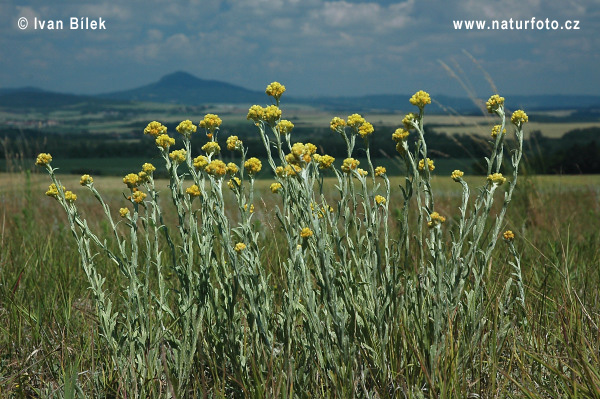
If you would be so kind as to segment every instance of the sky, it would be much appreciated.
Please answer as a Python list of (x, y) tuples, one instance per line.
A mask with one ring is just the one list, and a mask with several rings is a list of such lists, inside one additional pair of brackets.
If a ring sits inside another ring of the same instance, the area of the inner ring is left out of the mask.
[[(240, 0), (191, 0), (187, 1), (133, 0), (118, 2), (113, 0), (81, 1), (34, 1), (0, 0), (0, 88), (32, 86), (54, 91), (81, 94), (103, 93), (133, 88), (156, 81), (164, 75), (177, 71), (185, 71), (204, 79), (220, 80), (261, 91), (271, 81), (280, 81), (293, 96), (335, 96), (411, 93), (421, 89), (437, 94), (464, 96), (471, 91), (485, 98), (496, 91), (504, 94), (600, 94), (600, 0), (406, 0), (402, 1)], [(489, 26), (495, 21), (510, 20), (542, 21), (544, 29), (456, 30), (453, 21), (482, 20)], [(105, 30), (70, 29), (70, 17), (104, 20)], [(63, 21), (63, 30), (35, 29), (36, 21)], [(558, 30), (546, 29), (545, 18), (558, 21)], [(568, 19), (574, 29), (560, 29)], [(27, 19), (27, 29), (23, 28), (21, 17)]]

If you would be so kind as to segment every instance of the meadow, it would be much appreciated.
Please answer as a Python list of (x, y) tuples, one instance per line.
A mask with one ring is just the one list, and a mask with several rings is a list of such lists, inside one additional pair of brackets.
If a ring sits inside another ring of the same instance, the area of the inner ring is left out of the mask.
[[(600, 231), (600, 176), (540, 176), (521, 174), (516, 188), (517, 171), (507, 183), (501, 175), (477, 176), (450, 174), (449, 168), (417, 167), (417, 159), (429, 159), (420, 139), (407, 177), (387, 175), (381, 168), (362, 171), (346, 161), (338, 170), (318, 172), (317, 165), (326, 162), (305, 145), (294, 148), (286, 158), (296, 173), (271, 177), (266, 169), (272, 158), (263, 159), (264, 169), (241, 161), (239, 170), (246, 168), (249, 191), (228, 188), (215, 169), (195, 169), (189, 154), (161, 152), (172, 177), (131, 184), (133, 177), (94, 176), (93, 185), (108, 206), (97, 201), (89, 179), (61, 174), (60, 181), (76, 194), (77, 212), (65, 189), (52, 192), (48, 176), (42, 171), (0, 175), (0, 397), (287, 397), (450, 398), (459, 397), (600, 398)], [(498, 172), (503, 157), (501, 136), (496, 142), (488, 169)], [(186, 180), (197, 185), (188, 191), (171, 161), (189, 167)], [(258, 129), (284, 129), (272, 120), (256, 118)], [(412, 127), (423, 137), (422, 104)], [(349, 116), (357, 138), (367, 122)], [(181, 235), (160, 242), (162, 225)], [(137, 186), (149, 194), (147, 209), (136, 198)], [(122, 252), (124, 261), (114, 261), (130, 233), (132, 248)], [(117, 227), (104, 215), (122, 215)], [(192, 247), (207, 264), (192, 260)], [(519, 165), (518, 149), (512, 148), (513, 164)], [(201, 222), (213, 229), (193, 231)], [(164, 211), (158, 224), (157, 205)], [(400, 131), (398, 144), (407, 145)], [(157, 265), (155, 272), (141, 266)], [(136, 264), (138, 258), (153, 260)]]

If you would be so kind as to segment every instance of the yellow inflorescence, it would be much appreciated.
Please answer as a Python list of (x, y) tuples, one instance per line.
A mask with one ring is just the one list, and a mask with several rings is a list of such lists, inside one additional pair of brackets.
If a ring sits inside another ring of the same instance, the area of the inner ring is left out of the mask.
[(212, 133), (213, 132), (221, 125), (222, 121), (216, 114), (206, 114), (203, 119), (199, 124), (200, 127), (205, 129)]
[(365, 170), (361, 168), (357, 168), (357, 172), (360, 176), (365, 177), (368, 175), (368, 172)]
[[(496, 125), (492, 127), (491, 137), (495, 139), (498, 137), (498, 136), (502, 127), (501, 125)], [(503, 135), (506, 134), (506, 129), (503, 129), (502, 132)]]
[(375, 196), (375, 202), (379, 205), (385, 205), (386, 203), (386, 198), (380, 195), (376, 195), (378, 196)]
[(486, 107), (489, 113), (494, 113), (504, 105), (504, 97), (501, 97), (497, 94), (495, 94), (490, 97), (486, 103)]
[(375, 176), (380, 177), (386, 174), (387, 171), (385, 167), (381, 166), (379, 166), (375, 168)]
[(516, 125), (519, 126), (523, 124), (524, 123), (528, 122), (528, 117), (526, 113), (522, 110), (516, 110), (518, 111), (514, 111), (511, 117), (511, 122)]
[(221, 150), (219, 145), (218, 143), (213, 141), (209, 141), (204, 145), (200, 148), (208, 155), (213, 154), (218, 154)]
[(193, 198), (195, 197), (199, 197), (201, 194), (199, 187), (195, 184), (186, 189), (186, 193), (191, 197)]
[(496, 173), (489, 175), (487, 178), (488, 181), (493, 184), (501, 185), (505, 183), (507, 179), (500, 173)]
[[(55, 198), (58, 196), (59, 192), (57, 186), (53, 183), (51, 184), (50, 184), (48, 189), (45, 194), (48, 196), (55, 197)], [(61, 187), (63, 192), (65, 191), (65, 187), (63, 186)]]
[(52, 160), (52, 156), (48, 153), (40, 153), (37, 157), (35, 164), (39, 166), (45, 166), (49, 164)]
[(134, 173), (131, 173), (126, 175), (123, 179), (123, 183), (124, 183), (131, 189), (132, 189), (138, 186), (141, 182), (140, 176), (139, 175)]
[(407, 139), (409, 135), (409, 133), (407, 130), (400, 128), (398, 128), (392, 135), (392, 139), (397, 143), (399, 143)]
[(227, 168), (226, 164), (222, 161), (217, 159), (210, 162), (205, 168), (206, 173), (213, 176), (218, 177), (224, 176), (227, 172)]
[[(435, 169), (434, 162), (434, 161), (428, 158), (427, 157), (427, 162), (429, 171), (433, 171)], [(418, 167), (419, 171), (423, 171), (425, 168), (425, 160), (421, 159), (419, 162)]]
[(276, 194), (277, 193), (281, 190), (282, 186), (280, 183), (276, 182), (270, 185), (270, 189), (272, 193)]
[(275, 105), (271, 105), (265, 108), (264, 109), (264, 120), (269, 123), (275, 123), (281, 117), (282, 113), (282, 111)]
[(186, 121), (182, 121), (176, 128), (176, 131), (186, 137), (190, 137), (191, 135), (192, 134), (196, 132), (197, 128), (190, 120), (184, 120)]
[(451, 177), (454, 181), (459, 182), (461, 182), (460, 181), (464, 175), (464, 172), (460, 170), (454, 170), (451, 175)]
[(154, 122), (150, 122), (144, 130), (144, 134), (146, 134), (150, 135), (154, 137), (158, 137), (159, 135), (166, 134), (167, 130), (167, 127), (156, 121), (152, 121)]
[(404, 126), (405, 130), (409, 130), (413, 128), (414, 128), (414, 124), (416, 120), (417, 122), (418, 116), (413, 113), (409, 113), (403, 118), (402, 122)]
[(239, 242), (235, 244), (234, 250), (239, 253), (246, 249), (246, 245), (243, 243)]
[(162, 134), (157, 137), (155, 141), (157, 146), (163, 148), (163, 149), (167, 149), (171, 146), (175, 144), (175, 139), (165, 134)]
[(226, 139), (227, 148), (228, 150), (233, 151), (237, 150), (241, 150), (243, 144), (241, 140), (239, 140), (238, 136), (231, 136)]
[(67, 202), (71, 202), (71, 203), (77, 200), (77, 195), (75, 194), (71, 191), (65, 191), (65, 199)]
[(430, 222), (429, 220), (428, 225), (431, 229), (432, 228), (445, 222), (446, 218), (442, 216), (437, 212), (432, 212), (430, 215)]
[(181, 149), (179, 150), (175, 150), (170, 153), (169, 154), (169, 158), (175, 163), (180, 164), (184, 162), (185, 162), (187, 153), (186, 150)]
[(293, 128), (294, 128), (294, 124), (291, 122), (287, 120), (281, 120), (278, 124), (277, 126), (280, 133), (282, 135), (290, 134)]
[(227, 184), (230, 189), (233, 190), (234, 190), (241, 186), (241, 180), (237, 177), (233, 177), (233, 178), (229, 180)]
[(286, 89), (284, 85), (283, 85), (278, 82), (272, 82), (272, 83), (268, 85), (265, 91), (266, 95), (274, 97), (277, 100), (279, 100)]
[(359, 114), (353, 114), (349, 116), (348, 115), (347, 124), (349, 127), (353, 127), (358, 129), (361, 125), (365, 123), (367, 121)]
[(156, 169), (156, 167), (150, 163), (144, 163), (142, 166), (142, 171), (149, 175), (153, 173)]
[(261, 171), (262, 165), (261, 161), (257, 158), (256, 157), (252, 157), (245, 162), (244, 166), (248, 174), (253, 175)]
[(130, 214), (130, 210), (127, 208), (120, 208), (119, 213), (122, 218), (128, 217), (127, 216)]
[[(255, 209), (253, 204), (251, 204), (250, 207), (250, 211), (248, 212), (253, 213), (254, 213), (254, 209)], [(248, 206), (246, 203), (243, 208), (244, 208), (244, 211), (248, 211)]]
[(304, 227), (301, 231), (299, 236), (305, 239), (310, 237), (313, 235), (313, 231), (309, 228), (308, 227)]
[(503, 238), (507, 241), (513, 241), (515, 238), (515, 234), (510, 230), (508, 230), (503, 233)]
[(139, 204), (143, 202), (147, 195), (143, 192), (138, 190), (139, 191), (135, 191), (132, 195), (132, 200), (137, 203)]
[(330, 168), (335, 160), (336, 159), (329, 155), (322, 155), (314, 154), (313, 158), (318, 164), (319, 165), (319, 169), (326, 169)]
[(93, 179), (89, 174), (85, 174), (81, 176), (80, 181), (80, 185), (84, 186), (89, 185), (93, 183)]
[(416, 92), (409, 100), (411, 104), (416, 106), (422, 109), (426, 105), (431, 104), (431, 100), (430, 95), (426, 92), (421, 90), (417, 92)]
[(235, 175), (239, 170), (239, 169), (235, 163), (231, 162), (230, 161), (227, 165), (227, 173), (230, 175)]
[(335, 131), (339, 131), (345, 127), (346, 126), (346, 122), (344, 119), (337, 117), (335, 117), (331, 120), (330, 125), (331, 130)]
[(357, 168), (360, 163), (359, 161), (353, 158), (346, 158), (343, 162), (342, 167), (341, 165), (341, 170), (346, 173), (350, 173), (351, 169), (352, 170), (358, 169)]
[(364, 122), (358, 129), (358, 132), (361, 137), (364, 138), (370, 135), (374, 132), (374, 128), (372, 124), (368, 122)]
[(247, 115), (247, 120), (252, 120), (256, 123), (257, 123), (264, 118), (265, 110), (262, 106), (258, 105), (254, 105), (250, 107), (250, 108)]

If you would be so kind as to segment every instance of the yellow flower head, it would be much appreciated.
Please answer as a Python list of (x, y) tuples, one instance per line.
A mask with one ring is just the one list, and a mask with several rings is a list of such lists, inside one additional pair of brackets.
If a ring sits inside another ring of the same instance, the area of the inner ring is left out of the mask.
[(226, 139), (227, 148), (228, 150), (233, 151), (237, 150), (241, 150), (243, 144), (241, 140), (239, 140), (238, 136), (231, 136)]
[(374, 128), (372, 124), (368, 122), (364, 122), (358, 129), (358, 132), (361, 137), (364, 138), (365, 138), (370, 135), (374, 132)]
[(230, 161), (227, 165), (227, 173), (230, 175), (235, 175), (239, 170), (239, 169), (235, 163), (231, 162)]
[(218, 143), (213, 141), (210, 141), (203, 145), (201, 149), (208, 155), (213, 154), (218, 154), (220, 151), (220, 147)]
[(460, 170), (454, 170), (451, 175), (451, 177), (454, 181), (459, 182), (461, 182), (460, 181), (464, 175), (464, 172)]
[(208, 165), (208, 160), (205, 156), (201, 155), (194, 158), (193, 162), (193, 166), (198, 170), (203, 169)]
[(361, 168), (357, 168), (356, 170), (359, 175), (363, 177), (366, 177), (368, 174), (369, 173), (365, 170)]
[(244, 166), (248, 174), (253, 175), (254, 175), (260, 171), (262, 167), (262, 163), (261, 162), (258, 158), (254, 157), (252, 157), (245, 162)]
[(233, 177), (233, 178), (229, 180), (227, 184), (230, 189), (233, 190), (234, 190), (240, 187), (241, 185), (241, 180), (237, 177)]
[(346, 122), (345, 120), (338, 117), (335, 117), (331, 120), (330, 125), (331, 130), (336, 131), (341, 131), (346, 126)]
[(144, 134), (146, 134), (150, 135), (154, 137), (158, 137), (159, 135), (166, 134), (167, 130), (167, 127), (156, 121), (152, 121), (154, 122), (150, 122), (144, 130)]
[(200, 127), (205, 129), (212, 133), (217, 129), (218, 129), (222, 122), (222, 120), (215, 114), (206, 114), (203, 119), (199, 124)]
[(265, 91), (266, 95), (274, 97), (277, 100), (279, 100), (286, 89), (285, 86), (277, 82), (272, 82), (272, 83), (268, 85)]
[(65, 199), (67, 202), (71, 202), (71, 203), (77, 200), (77, 195), (75, 194), (71, 191), (65, 191), (64, 196), (65, 194)]
[(135, 191), (132, 196), (132, 200), (137, 203), (140, 204), (143, 202), (147, 195), (144, 192), (140, 191)]
[[(51, 184), (50, 184), (48, 189), (45, 194), (52, 197), (57, 198), (59, 193), (57, 186), (53, 183)], [(63, 192), (65, 191), (65, 187), (63, 186), (61, 187)]]
[(314, 144), (310, 143), (306, 143), (305, 146), (305, 150), (307, 154), (312, 155), (316, 153), (317, 148)]
[(270, 189), (272, 193), (276, 194), (277, 193), (281, 190), (282, 186), (280, 183), (276, 182), (270, 185)]
[(353, 114), (349, 116), (348, 117), (347, 124), (349, 127), (353, 127), (358, 129), (362, 124), (366, 123), (366, 121), (361, 115), (357, 114)]
[(256, 123), (257, 123), (264, 118), (265, 110), (264, 108), (259, 105), (254, 105), (250, 107), (250, 108), (247, 115), (247, 120), (252, 120)]
[(418, 120), (418, 116), (413, 113), (409, 113), (403, 118), (402, 122), (406, 131), (411, 129), (414, 128), (414, 123)]
[(498, 185), (501, 185), (505, 183), (507, 179), (503, 177), (504, 176), (500, 173), (495, 173), (488, 176), (487, 179), (490, 183)]
[(174, 163), (179, 164), (185, 162), (187, 153), (186, 150), (181, 149), (179, 150), (175, 150), (170, 153), (169, 152), (169, 157)]
[(358, 166), (360, 163), (359, 161), (353, 158), (346, 158), (343, 162), (342, 167), (341, 165), (341, 170), (346, 173), (350, 173), (351, 170), (356, 170)]
[[(253, 213), (254, 213), (254, 206), (252, 203), (250, 206), (250, 211), (248, 212)], [(246, 203), (244, 206), (244, 211), (248, 211), (248, 206)]]
[(89, 174), (85, 174), (81, 176), (80, 181), (80, 185), (84, 186), (89, 185), (90, 185), (93, 183), (93, 179)]
[(165, 134), (160, 134), (156, 139), (156, 145), (166, 150), (171, 146), (175, 144), (175, 139)]
[(378, 196), (375, 196), (375, 202), (379, 205), (385, 205), (386, 203), (386, 198), (380, 195), (376, 195)]
[(380, 177), (386, 174), (386, 168), (382, 166), (379, 166), (375, 168), (375, 176)]
[(145, 182), (149, 181), (149, 176), (146, 172), (142, 171), (138, 172), (140, 179), (141, 182)]
[(281, 117), (282, 113), (282, 111), (275, 105), (271, 105), (265, 108), (264, 109), (264, 120), (269, 123), (274, 124)]
[[(492, 127), (491, 137), (495, 140), (498, 136), (500, 132), (502, 126), (500, 125), (496, 125)], [(503, 129), (502, 132), (503, 135), (506, 134), (506, 129)]]
[(35, 164), (39, 166), (45, 166), (49, 164), (52, 160), (52, 156), (48, 153), (40, 153), (37, 157)]
[(524, 123), (528, 122), (528, 117), (526, 113), (522, 110), (516, 110), (518, 111), (514, 111), (511, 117), (511, 122), (517, 126), (521, 126)]
[(407, 130), (400, 128), (399, 128), (393, 133), (392, 138), (396, 143), (399, 143), (407, 139), (409, 135), (409, 133)]
[(176, 128), (176, 131), (186, 137), (190, 137), (192, 133), (196, 133), (197, 127), (189, 120), (184, 120), (186, 121), (182, 121)]
[(142, 166), (142, 171), (149, 175), (153, 173), (156, 169), (151, 163), (144, 163)]
[(515, 238), (515, 234), (510, 230), (508, 230), (503, 233), (503, 238), (507, 241), (509, 242), (514, 240)]
[(138, 186), (141, 182), (139, 175), (134, 173), (131, 173), (126, 175), (123, 179), (123, 183), (124, 183), (131, 189), (132, 189)]
[(291, 122), (287, 120), (280, 120), (280, 121), (277, 125), (279, 132), (281, 135), (285, 135), (290, 134), (293, 128), (294, 128), (294, 124)]
[(335, 158), (329, 155), (324, 155), (320, 156), (315, 154), (313, 158), (318, 162), (319, 168), (320, 169), (326, 169), (330, 168), (335, 160)]
[(442, 216), (437, 212), (432, 212), (430, 215), (430, 222), (429, 220), (428, 225), (431, 229), (432, 228), (441, 224), (445, 222), (446, 218)]
[(495, 113), (504, 106), (504, 97), (501, 97), (497, 94), (495, 94), (490, 97), (486, 103), (486, 107), (489, 113)]
[(301, 231), (299, 236), (305, 239), (306, 239), (312, 236), (313, 235), (313, 231), (309, 228), (308, 227), (304, 227)]
[(431, 100), (430, 95), (426, 92), (421, 90), (417, 92), (416, 92), (409, 100), (411, 104), (416, 106), (420, 108), (420, 109), (424, 108), (425, 105), (431, 104)]
[(235, 244), (234, 250), (239, 253), (246, 249), (246, 245), (243, 243), (239, 242)]
[(217, 159), (218, 160), (212, 160), (205, 168), (206, 173), (208, 173), (208, 174), (216, 177), (220, 177), (224, 176), (227, 172), (227, 168), (226, 164), (222, 161)]
[(128, 217), (127, 216), (130, 214), (130, 210), (127, 208), (120, 208), (119, 213), (122, 218)]
[(198, 186), (195, 184), (186, 189), (186, 193), (191, 197), (193, 198), (198, 197), (202, 194), (201, 193)]
[[(435, 168), (433, 160), (427, 158), (427, 162), (429, 171), (433, 171)], [(419, 171), (423, 171), (425, 168), (425, 160), (421, 159), (419, 162), (418, 167)]]

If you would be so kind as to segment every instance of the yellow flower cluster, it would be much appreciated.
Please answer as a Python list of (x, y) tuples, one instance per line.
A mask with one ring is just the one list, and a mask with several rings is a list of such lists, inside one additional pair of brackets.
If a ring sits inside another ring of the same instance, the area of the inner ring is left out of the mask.
[(200, 127), (205, 129), (212, 133), (221, 125), (222, 121), (216, 114), (206, 114), (203, 119), (199, 124)]
[(231, 162), (230, 161), (227, 165), (227, 173), (230, 175), (235, 175), (239, 170), (239, 169), (235, 163)]
[(353, 114), (349, 116), (348, 115), (347, 124), (349, 127), (353, 127), (358, 129), (362, 124), (366, 123), (366, 121), (361, 115), (357, 114)]
[(243, 144), (241, 140), (239, 140), (238, 136), (229, 136), (226, 141), (227, 147), (228, 150), (233, 151), (237, 150), (241, 150)]
[(49, 164), (52, 160), (52, 156), (48, 153), (40, 153), (37, 157), (35, 164), (39, 166), (45, 166)]
[(454, 181), (459, 182), (461, 182), (460, 181), (464, 175), (464, 172), (460, 170), (454, 170), (451, 175), (451, 177)]
[(239, 242), (235, 244), (234, 250), (239, 253), (246, 249), (246, 245), (243, 243)]
[(313, 154), (313, 159), (318, 163), (319, 167), (319, 169), (326, 169), (330, 168), (335, 160), (336, 159), (329, 155), (323, 155), (315, 154), (314, 156)]
[(286, 90), (285, 86), (281, 84), (278, 82), (272, 82), (272, 83), (268, 85), (265, 91), (266, 95), (274, 97), (278, 101), (282, 95), (285, 91)]
[(279, 132), (281, 135), (285, 135), (290, 134), (293, 128), (294, 128), (294, 124), (291, 122), (287, 120), (281, 120), (277, 125)]
[(205, 156), (201, 155), (194, 158), (193, 162), (193, 166), (198, 170), (203, 169), (208, 165), (208, 160)]
[(341, 170), (346, 173), (350, 173), (351, 170), (356, 170), (358, 166), (360, 163), (359, 161), (353, 158), (346, 158), (343, 162), (342, 167), (341, 165)]
[(179, 164), (185, 162), (187, 153), (186, 150), (181, 149), (179, 150), (175, 150), (170, 153), (169, 152), (169, 157), (174, 163)]
[(177, 132), (181, 134), (186, 137), (190, 137), (192, 133), (196, 133), (197, 127), (189, 120), (185, 120), (180, 123), (176, 128)]
[(313, 235), (313, 231), (309, 228), (308, 227), (304, 227), (301, 231), (299, 236), (305, 239), (306, 239), (312, 236)]
[(344, 119), (337, 117), (335, 117), (331, 120), (330, 125), (331, 130), (335, 131), (339, 131), (345, 127), (346, 126), (346, 122)]
[(501, 185), (505, 183), (507, 179), (500, 173), (495, 173), (488, 176), (487, 179), (490, 183), (498, 185)]
[(503, 233), (503, 238), (507, 241), (513, 241), (515, 237), (515, 234), (510, 230), (508, 230)]
[(278, 177), (283, 178), (290, 176), (295, 176), (299, 173), (300, 173), (302, 169), (297, 165), (295, 165), (289, 164), (284, 167), (280, 166), (276, 167), (275, 172)]
[(413, 128), (418, 118), (419, 117), (415, 114), (413, 113), (409, 113), (403, 118), (402, 122), (405, 128), (405, 130), (409, 130)]
[[(55, 197), (55, 198), (58, 196), (59, 192), (57, 186), (53, 183), (51, 184), (50, 184), (48, 189), (45, 194), (48, 196)], [(65, 191), (65, 187), (63, 186), (61, 187), (63, 192)]]
[(130, 210), (127, 208), (120, 208), (119, 213), (122, 218), (128, 217), (127, 216), (130, 214)]
[(305, 144), (301, 143), (295, 143), (291, 149), (291, 153), (286, 155), (285, 159), (288, 163), (296, 165), (300, 165), (303, 163), (309, 163), (311, 160), (311, 156), (315, 154), (317, 148), (314, 144), (310, 143)]
[(71, 203), (77, 200), (77, 195), (75, 194), (71, 191), (65, 191), (64, 196), (65, 194), (65, 199), (67, 202), (71, 202)]
[(151, 163), (144, 163), (142, 166), (142, 171), (149, 175), (153, 173), (156, 169)]
[[(253, 213), (254, 213), (254, 209), (255, 209), (253, 204), (251, 204), (250, 207), (250, 211), (248, 212)], [(243, 208), (244, 208), (244, 211), (248, 211), (248, 206), (246, 203)]]
[(132, 200), (137, 203), (140, 204), (143, 202), (147, 195), (143, 192), (138, 190), (139, 191), (135, 191), (132, 196)]
[[(435, 169), (434, 162), (434, 161), (428, 158), (427, 157), (427, 162), (429, 171), (433, 171)], [(425, 167), (425, 160), (421, 159), (419, 162), (418, 167), (419, 171), (424, 171)]]
[(150, 122), (144, 130), (144, 134), (146, 134), (150, 135), (154, 137), (158, 137), (159, 135), (166, 134), (167, 130), (167, 127), (156, 121), (152, 121), (154, 122)]
[(428, 227), (432, 228), (445, 222), (446, 218), (442, 216), (437, 212), (432, 212), (430, 215), (430, 220), (428, 223)]
[(379, 166), (375, 168), (375, 176), (380, 177), (386, 174), (387, 171), (385, 167), (381, 166)]
[(93, 183), (93, 179), (89, 174), (85, 174), (81, 176), (80, 181), (80, 185), (84, 186), (89, 185)]
[(274, 124), (281, 117), (282, 113), (282, 111), (275, 105), (271, 105), (265, 108), (264, 109), (264, 120), (269, 123)]
[(252, 120), (256, 123), (257, 123), (264, 118), (265, 110), (262, 106), (258, 105), (254, 105), (250, 107), (250, 108), (247, 115), (247, 120)]
[(376, 195), (378, 196), (375, 196), (375, 202), (379, 205), (385, 205), (386, 203), (386, 198), (380, 195)]
[(360, 176), (365, 177), (368, 175), (368, 172), (365, 170), (361, 168), (357, 168), (357, 172)]
[(504, 97), (501, 97), (497, 94), (495, 94), (490, 97), (486, 103), (486, 107), (489, 113), (494, 113), (504, 105)]
[(511, 122), (516, 125), (519, 126), (523, 124), (524, 123), (528, 122), (528, 117), (526, 113), (522, 110), (516, 110), (518, 111), (514, 111), (511, 117)]
[(224, 176), (227, 172), (227, 168), (226, 164), (222, 161), (217, 159), (210, 162), (205, 168), (206, 173), (213, 176), (218, 177)]
[(213, 141), (209, 141), (204, 145), (200, 148), (208, 155), (213, 154), (218, 154), (221, 150), (219, 145), (218, 143)]
[(358, 132), (361, 137), (364, 138), (365, 138), (370, 135), (374, 132), (374, 128), (372, 124), (368, 122), (364, 122), (358, 129)]
[(191, 197), (193, 198), (198, 197), (202, 194), (201, 193), (198, 186), (195, 184), (186, 189), (186, 193)]
[(270, 185), (270, 189), (272, 193), (276, 194), (277, 193), (281, 190), (282, 186), (280, 183), (276, 182)]
[(245, 162), (244, 166), (246, 170), (249, 175), (253, 175), (257, 173), (262, 169), (262, 165), (261, 161), (257, 158), (256, 157), (252, 157)]
[(400, 128), (399, 128), (395, 130), (395, 131), (392, 135), (392, 139), (397, 143), (399, 143), (407, 139), (409, 135), (409, 133), (407, 130)]
[(174, 139), (169, 136), (165, 134), (162, 134), (157, 137), (155, 141), (157, 146), (162, 148), (166, 150), (171, 146), (175, 144), (175, 139)]
[(233, 190), (234, 190), (241, 186), (241, 180), (237, 177), (233, 177), (233, 178), (229, 180), (227, 184), (230, 189)]
[[(498, 136), (502, 127), (501, 125), (496, 125), (492, 127), (491, 137), (495, 140)], [(503, 129), (502, 132), (503, 135), (506, 134), (506, 129)]]
[(416, 106), (420, 108), (420, 109), (424, 108), (425, 105), (431, 104), (431, 100), (430, 95), (426, 92), (421, 90), (417, 92), (416, 92), (409, 100), (411, 104)]
[(123, 183), (124, 183), (131, 189), (135, 188), (136, 187), (141, 183), (141, 179), (139, 175), (134, 173), (128, 173), (123, 179)]

